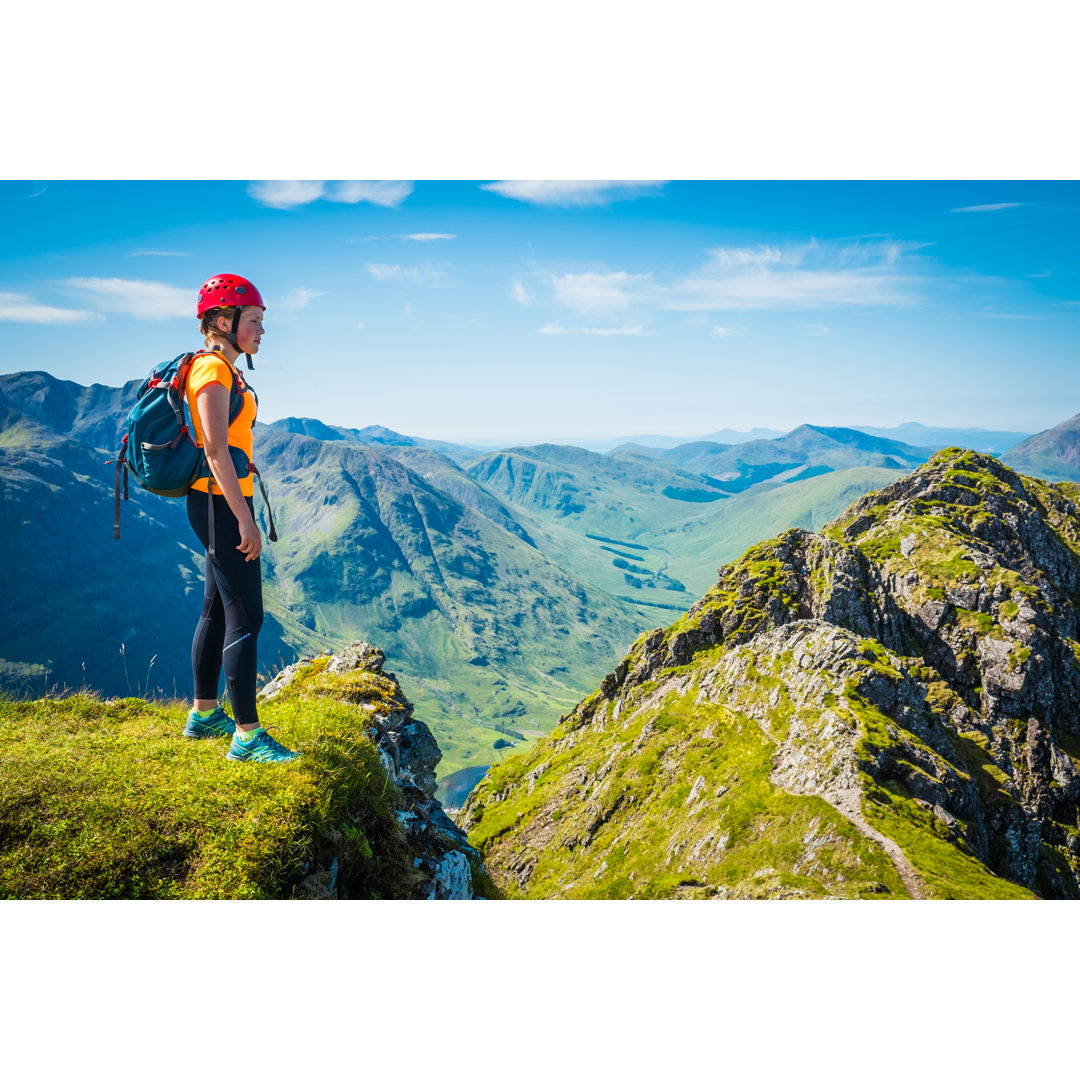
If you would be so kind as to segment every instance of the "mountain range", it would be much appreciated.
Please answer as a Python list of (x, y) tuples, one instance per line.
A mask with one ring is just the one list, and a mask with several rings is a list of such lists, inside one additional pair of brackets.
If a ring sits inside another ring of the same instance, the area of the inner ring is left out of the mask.
[[(740, 447), (670, 448), (675, 457), (629, 452), (606, 454), (548, 444), (486, 452), (375, 428), (336, 428), (309, 418), (290, 418), (255, 428), (256, 456), (270, 487), (281, 541), (263, 548), (267, 617), (259, 644), (266, 676), (297, 658), (364, 637), (380, 641), (417, 707), (435, 730), (444, 755), (442, 775), (479, 772), (517, 747), (530, 745), (608, 669), (633, 638), (667, 612), (670, 618), (707, 589), (719, 564), (792, 524), (816, 529), (863, 492), (886, 485), (927, 457), (923, 451), (844, 429), (803, 427), (778, 440), (755, 440)], [(9, 693), (40, 692), (46, 684), (88, 685), (109, 693), (185, 694), (190, 629), (199, 608), (203, 555), (187, 524), (183, 501), (156, 498), (132, 485), (117, 544), (112, 538), (112, 465), (123, 422), (138, 384), (83, 387), (37, 371), (0, 376), (0, 537), (4, 552), (0, 580), (10, 601), (0, 654), (0, 685)], [(721, 461), (726, 480), (697, 466)]]

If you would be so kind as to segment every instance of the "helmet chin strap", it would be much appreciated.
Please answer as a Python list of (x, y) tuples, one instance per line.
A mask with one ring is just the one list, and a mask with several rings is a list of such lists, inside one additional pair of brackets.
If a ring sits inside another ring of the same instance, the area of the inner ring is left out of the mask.
[[(240, 349), (238, 342), (238, 331), (242, 308), (236, 307), (234, 314), (232, 328), (231, 332), (227, 336), (227, 340), (239, 353)], [(253, 370), (253, 365), (252, 358), (250, 353), (245, 353), (248, 370)]]

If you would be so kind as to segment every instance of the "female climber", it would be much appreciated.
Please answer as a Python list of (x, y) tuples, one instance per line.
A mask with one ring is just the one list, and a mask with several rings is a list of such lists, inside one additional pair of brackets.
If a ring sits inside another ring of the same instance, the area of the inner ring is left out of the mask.
[[(257, 397), (236, 365), (241, 353), (247, 354), (248, 369), (262, 339), (265, 305), (256, 286), (239, 275), (223, 274), (210, 278), (200, 289), (196, 310), (206, 347), (193, 358), (186, 382), (187, 403), (196, 444), (205, 450), (206, 474), (194, 482), (187, 497), (188, 520), (206, 551), (204, 605), (193, 638), (194, 703), (183, 734), (193, 738), (233, 736), (227, 758), (234, 761), (268, 763), (290, 761), (300, 756), (277, 743), (260, 724), (256, 706), (257, 638), (263, 619), (260, 554), (263, 542), (254, 518), (253, 426), (257, 412)], [(222, 668), (235, 721), (226, 714), (217, 698)]]

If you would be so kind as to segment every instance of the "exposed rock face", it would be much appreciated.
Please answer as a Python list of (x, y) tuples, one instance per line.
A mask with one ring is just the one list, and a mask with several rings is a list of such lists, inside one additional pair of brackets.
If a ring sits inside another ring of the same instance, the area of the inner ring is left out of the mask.
[[(434, 797), (437, 785), (434, 771), (442, 755), (428, 726), (413, 716), (414, 706), (405, 699), (395, 674), (383, 671), (385, 653), (365, 642), (354, 641), (337, 654), (301, 661), (285, 669), (260, 691), (259, 699), (273, 699), (318, 667), (327, 676), (344, 676), (328, 682), (327, 693), (351, 702), (366, 712), (367, 733), (375, 745), (389, 782), (399, 786), (407, 807), (396, 814), (406, 840), (416, 853), (414, 865), (421, 879), (416, 896), (426, 899), (475, 899), (472, 863), (482, 872), (481, 858)], [(299, 896), (333, 898), (336, 894), (336, 865), (314, 868), (297, 890)], [(367, 673), (377, 680), (349, 681), (350, 673)], [(314, 692), (324, 692), (317, 683)]]
[[(852, 895), (1080, 897), (1080, 626), (1073, 600), (1080, 594), (1080, 519), (1073, 485), (1051, 485), (1017, 475), (994, 459), (952, 448), (895, 485), (864, 496), (819, 535), (793, 529), (721, 570), (717, 585), (674, 626), (643, 635), (611, 675), (520, 763), (497, 767), (467, 801), (462, 820), (496, 877), (526, 895)], [(779, 792), (831, 807), (804, 835), (765, 846), (752, 829), (776, 829), (781, 802), (792, 825), (802, 812)], [(746, 720), (768, 741), (768, 774), (735, 769), (736, 759), (759, 760)], [(827, 833), (833, 861), (847, 864), (839, 880), (817, 854)], [(586, 873), (584, 847), (598, 866)]]

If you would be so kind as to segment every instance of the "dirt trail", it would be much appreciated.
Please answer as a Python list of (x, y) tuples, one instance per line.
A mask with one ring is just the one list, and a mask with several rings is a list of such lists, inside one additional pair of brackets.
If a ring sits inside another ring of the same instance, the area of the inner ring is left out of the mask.
[(826, 800), (856, 826), (860, 833), (881, 846), (896, 869), (911, 899), (926, 899), (921, 882), (911, 863), (896, 843), (876, 830), (864, 820), (858, 808), (858, 792), (844, 792), (855, 797), (855, 805), (851, 799), (833, 799), (826, 797)]

